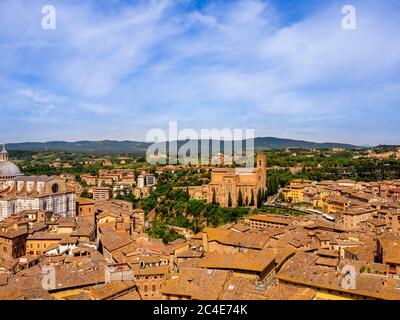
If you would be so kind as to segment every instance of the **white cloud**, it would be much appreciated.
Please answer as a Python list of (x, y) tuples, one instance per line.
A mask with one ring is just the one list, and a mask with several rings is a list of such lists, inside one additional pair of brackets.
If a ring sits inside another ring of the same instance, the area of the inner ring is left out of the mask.
[[(78, 123), (91, 111), (99, 120), (107, 121), (108, 129), (124, 123), (127, 137), (134, 131), (130, 122), (135, 122), (135, 131), (139, 127), (147, 128), (152, 123), (176, 119), (182, 122), (181, 126), (216, 127), (254, 126), (258, 131), (278, 136), (285, 132), (294, 138), (335, 140), (336, 136), (349, 142), (366, 143), (361, 120), (363, 114), (383, 107), (389, 114), (398, 111), (393, 106), (400, 101), (398, 93), (400, 61), (400, 32), (398, 14), (390, 9), (390, 4), (378, 8), (366, 1), (356, 2), (358, 26), (356, 31), (344, 31), (341, 27), (341, 7), (326, 5), (324, 9), (295, 22), (281, 21), (281, 13), (268, 1), (212, 2), (201, 9), (183, 10), (185, 2), (161, 0), (122, 6), (115, 5), (115, 10), (97, 10), (90, 2), (77, 6), (61, 1), (56, 5), (58, 20), (56, 32), (42, 31), (35, 15), (37, 2), (5, 1), (0, 6), (0, 49), (0, 56), (6, 59), (8, 63), (0, 62), (0, 90), (14, 85), (22, 88), (16, 103), (22, 107), (28, 99), (34, 105), (47, 105), (49, 114), (63, 105), (62, 117)], [(369, 131), (371, 139), (382, 131), (378, 123), (372, 123)], [(349, 133), (353, 128), (359, 130), (362, 141), (351, 141), (358, 135)], [(392, 141), (400, 137), (395, 131), (391, 136), (378, 138)], [(97, 125), (98, 135), (113, 134)], [(381, 117), (389, 123), (396, 117)], [(13, 28), (15, 20), (24, 21)], [(59, 92), (61, 96), (53, 95), (50, 91)], [(33, 87), (26, 90), (25, 82)], [(11, 17), (5, 11), (14, 13)]]
[(66, 98), (47, 92), (42, 90), (38, 90), (29, 88), (24, 88), (26, 89), (21, 89), (16, 92), (21, 96), (30, 99), (33, 103), (52, 105), (57, 103), (61, 103)]
[(91, 103), (81, 103), (80, 106), (86, 110), (90, 111), (97, 114), (104, 115), (108, 114), (113, 113), (113, 108), (103, 105)]

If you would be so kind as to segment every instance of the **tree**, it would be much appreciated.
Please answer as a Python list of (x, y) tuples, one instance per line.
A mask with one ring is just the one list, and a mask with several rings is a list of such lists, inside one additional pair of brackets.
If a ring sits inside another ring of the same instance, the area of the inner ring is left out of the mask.
[(238, 199), (238, 207), (242, 207), (243, 205), (243, 196), (241, 190), (239, 190)]
[(215, 205), (216, 205), (216, 197), (215, 188), (213, 188), (212, 200), (212, 204)]
[(130, 192), (130, 193), (126, 194), (128, 193), (123, 194), (119, 193), (116, 197), (117, 200), (121, 200), (128, 201), (134, 203), (138, 202), (137, 201), (137, 200), (134, 194)]
[(278, 180), (276, 176), (274, 176), (273, 179), (272, 187), (273, 193), (274, 194), (278, 193), (279, 189), (279, 185)]
[(269, 196), (274, 195), (278, 193), (279, 187), (278, 177), (274, 174), (273, 176), (270, 176), (267, 182), (267, 189), (266, 196)]
[(274, 190), (273, 181), (274, 177), (272, 177), (268, 179), (267, 186), (267, 196), (270, 196), (274, 194)]
[(80, 197), (81, 196), (82, 198), (86, 198), (91, 199), (93, 198), (93, 194), (88, 192), (86, 189), (81, 193)]
[(232, 207), (232, 203), (231, 194), (229, 191), (228, 198), (228, 207)]
[(261, 189), (258, 189), (257, 196), (257, 208), (261, 208), (262, 204), (262, 194)]
[(246, 208), (249, 204), (249, 199), (246, 195), (246, 200), (244, 201), (244, 205)]
[(187, 202), (190, 198), (189, 189), (187, 185), (186, 187), (186, 192)]
[(251, 199), (249, 204), (250, 206), (254, 206), (255, 202), (254, 203), (254, 198), (253, 189), (251, 189)]
[(78, 183), (79, 182), (83, 188), (88, 188), (88, 185), (86, 181), (81, 179), (79, 174), (76, 174), (75, 177)]
[(203, 212), (206, 206), (205, 202), (201, 200), (190, 199), (188, 202), (187, 209), (187, 213), (195, 217), (200, 216)]

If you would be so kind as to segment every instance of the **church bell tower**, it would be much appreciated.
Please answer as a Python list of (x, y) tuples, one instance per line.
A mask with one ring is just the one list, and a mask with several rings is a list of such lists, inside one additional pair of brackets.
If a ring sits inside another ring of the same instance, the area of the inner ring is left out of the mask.
[(266, 156), (262, 154), (258, 154), (256, 157), (256, 167), (258, 178), (258, 188), (264, 190), (265, 192), (266, 188)]

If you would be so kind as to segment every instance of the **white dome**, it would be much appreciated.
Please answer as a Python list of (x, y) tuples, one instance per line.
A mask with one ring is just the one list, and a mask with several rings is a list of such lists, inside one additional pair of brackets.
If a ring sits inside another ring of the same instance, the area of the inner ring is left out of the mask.
[(0, 161), (0, 179), (5, 178), (11, 178), (22, 175), (18, 167), (13, 163), (9, 161)]
[(8, 153), (5, 148), (5, 146), (3, 143), (3, 147), (0, 153), (0, 180), (10, 179), (22, 175), (18, 167), (13, 163), (9, 161), (8, 160)]

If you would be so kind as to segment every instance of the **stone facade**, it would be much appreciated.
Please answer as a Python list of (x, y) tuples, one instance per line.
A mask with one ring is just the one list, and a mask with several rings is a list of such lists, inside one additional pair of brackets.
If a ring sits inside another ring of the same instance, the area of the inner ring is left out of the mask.
[(56, 216), (71, 217), (75, 217), (76, 213), (76, 196), (74, 191), (69, 189), (64, 180), (56, 177), (20, 176), (4, 182), (5, 183), (0, 191), (0, 219), (4, 219), (14, 213), (20, 212), (24, 210), (35, 210), (52, 211)]
[[(216, 168), (212, 170), (210, 183), (207, 186), (207, 202), (212, 203), (215, 192), (215, 200), (223, 207), (228, 207), (229, 194), (231, 198), (232, 207), (237, 207), (238, 203), (239, 193), (242, 192), (243, 206), (255, 206), (257, 199), (258, 190), (265, 191), (266, 189), (266, 157), (263, 155), (257, 155), (256, 160), (256, 166), (254, 169), (242, 168)], [(251, 198), (255, 199), (253, 205), (251, 203)]]

